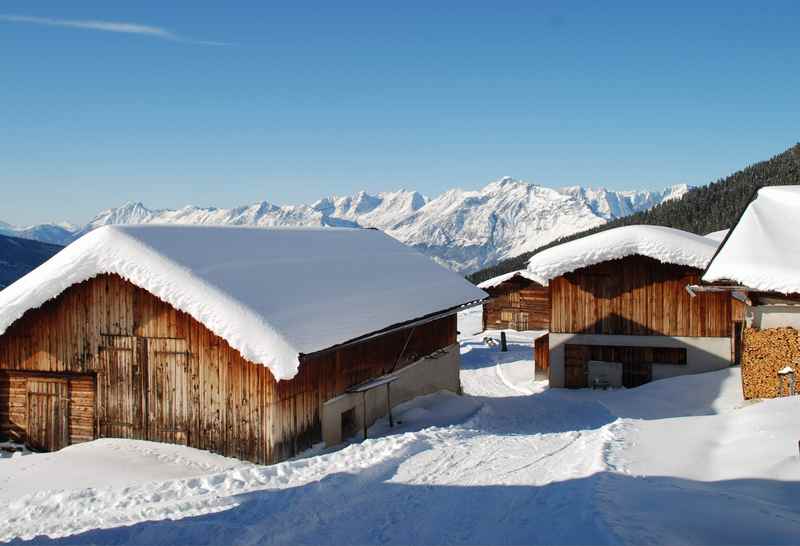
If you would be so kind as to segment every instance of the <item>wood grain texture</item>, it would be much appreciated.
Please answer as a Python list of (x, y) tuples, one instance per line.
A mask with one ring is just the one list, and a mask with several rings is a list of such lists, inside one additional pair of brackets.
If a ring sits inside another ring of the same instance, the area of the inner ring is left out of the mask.
[(355, 384), (405, 366), (432, 352), (456, 342), (456, 317), (452, 315), (414, 328), (407, 328), (324, 353), (303, 356), (297, 377), (278, 383), (266, 367), (249, 362), (223, 340), (188, 315), (177, 310), (147, 292), (114, 275), (103, 275), (73, 286), (43, 306), (26, 313), (0, 337), (0, 434), (25, 439), (27, 427), (27, 382), (31, 376), (67, 378), (70, 391), (69, 423), (70, 444), (99, 437), (137, 438), (183, 444), (257, 462), (270, 463), (291, 457), (321, 440), (320, 410), (322, 403)]
[(699, 283), (700, 270), (688, 267), (662, 263), (656, 260), (641, 256), (632, 256), (617, 260), (612, 260), (577, 270), (554, 279), (550, 282), (551, 314), (550, 331), (558, 333), (570, 333), (624, 335), (653, 335), (699, 337), (732, 337), (732, 322), (736, 314), (741, 312), (739, 306), (734, 306), (728, 293), (704, 292), (692, 298), (686, 290), (686, 285)]
[(548, 288), (530, 280), (518, 277), (514, 277), (499, 285), (485, 290), (491, 297), (483, 306), (483, 323), (484, 329), (546, 330), (550, 328), (550, 301)]

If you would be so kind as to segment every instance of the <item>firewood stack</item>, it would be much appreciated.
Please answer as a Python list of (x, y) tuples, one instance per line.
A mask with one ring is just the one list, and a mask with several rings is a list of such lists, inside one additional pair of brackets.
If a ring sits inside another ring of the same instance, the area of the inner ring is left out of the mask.
[(778, 371), (788, 366), (794, 369), (796, 374), (800, 368), (800, 331), (790, 327), (777, 328), (760, 330), (749, 328), (744, 331), (742, 361), (741, 365), (744, 399), (763, 398), (772, 398), (780, 396), (780, 382), (778, 376)]

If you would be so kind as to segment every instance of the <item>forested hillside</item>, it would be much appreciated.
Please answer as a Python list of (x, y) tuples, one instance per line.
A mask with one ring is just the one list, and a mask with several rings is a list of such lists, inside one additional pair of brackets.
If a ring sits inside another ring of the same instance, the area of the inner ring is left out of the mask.
[(0, 235), (0, 290), (38, 266), (63, 248), (57, 245), (26, 239)]
[(709, 185), (691, 189), (681, 198), (661, 204), (649, 210), (611, 221), (601, 226), (559, 239), (535, 250), (501, 262), (495, 266), (475, 272), (467, 278), (476, 283), (504, 273), (524, 268), (529, 258), (534, 254), (549, 247), (593, 233), (621, 226), (637, 224), (660, 225), (681, 229), (699, 234), (704, 234), (730, 227), (748, 203), (754, 191), (763, 186), (778, 185), (800, 185), (800, 143), (768, 160), (753, 165)]

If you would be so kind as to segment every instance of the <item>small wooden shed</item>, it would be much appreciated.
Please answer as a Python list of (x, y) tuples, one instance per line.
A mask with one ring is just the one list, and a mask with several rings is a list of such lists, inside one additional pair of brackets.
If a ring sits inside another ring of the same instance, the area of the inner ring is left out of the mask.
[(336, 443), (385, 413), (389, 401), (383, 389), (356, 395), (349, 392), (350, 387), (390, 373), (398, 377), (392, 383), (391, 404), (443, 389), (460, 390), (456, 313), (466, 306), (477, 304), (487, 295), (458, 276), (376, 230), (340, 229), (270, 229), (173, 226), (119, 226), (99, 228), (83, 237), (0, 293), (0, 434), (48, 451), (100, 437), (117, 437), (178, 443), (263, 463), (281, 461), (318, 442)]
[(549, 330), (550, 318), (550, 310), (549, 291), (548, 287), (532, 274), (525, 270), (521, 270), (498, 276), (480, 283), (478, 287), (486, 291), (490, 297), (483, 305), (483, 329), (510, 329), (519, 331), (534, 330)]
[(693, 298), (685, 288), (699, 281), (702, 269), (715, 252), (718, 242), (698, 235), (658, 226), (629, 226), (598, 233), (548, 249), (532, 257), (529, 263), (530, 272), (549, 281), (551, 309), (550, 333), (537, 344), (537, 355), (541, 355), (545, 342), (549, 350), (540, 367), (546, 370), (551, 386), (573, 388), (592, 386), (592, 368), (602, 375), (617, 369), (622, 386), (634, 387), (655, 379), (723, 368), (731, 364), (736, 309), (727, 294), (707, 293)]

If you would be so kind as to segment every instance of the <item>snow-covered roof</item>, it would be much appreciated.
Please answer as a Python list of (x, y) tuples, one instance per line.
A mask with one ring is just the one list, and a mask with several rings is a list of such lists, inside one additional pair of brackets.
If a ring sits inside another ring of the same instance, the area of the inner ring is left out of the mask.
[(478, 284), (478, 288), (485, 289), (495, 287), (515, 277), (519, 277), (541, 284), (546, 284), (545, 280), (526, 270), (518, 270), (512, 272), (503, 274), (484, 281)]
[(300, 354), (312, 353), (417, 318), (486, 298), (486, 293), (421, 254), (375, 229), (293, 228), (271, 229), (236, 227), (142, 225), (102, 227), (88, 233), (0, 293), (0, 335), (27, 310), (40, 306), (73, 285), (103, 273), (115, 273), (190, 315), (226, 341), (250, 361), (267, 366), (277, 379), (289, 379), (297, 373)]
[(705, 234), (704, 237), (712, 239), (721, 243), (727, 235), (730, 229), (724, 229)]
[(718, 242), (702, 236), (672, 228), (660, 226), (636, 225), (616, 228), (593, 234), (546, 249), (532, 256), (528, 264), (528, 271), (544, 279), (549, 280), (571, 271), (599, 263), (634, 255), (646, 256), (662, 262), (699, 268), (704, 268), (718, 247)]
[(703, 277), (705, 282), (732, 281), (755, 290), (788, 293), (800, 293), (800, 186), (773, 186), (759, 189), (754, 199), (747, 207), (725, 242), (709, 265)]

